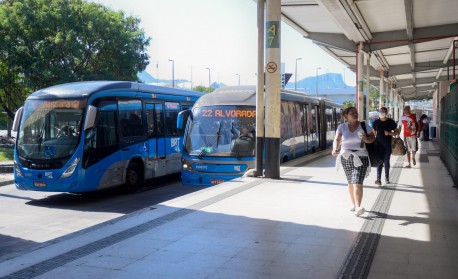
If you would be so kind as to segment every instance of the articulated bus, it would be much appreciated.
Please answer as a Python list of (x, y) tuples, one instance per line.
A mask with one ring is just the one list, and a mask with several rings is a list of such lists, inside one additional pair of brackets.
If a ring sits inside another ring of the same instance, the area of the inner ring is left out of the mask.
[[(187, 117), (188, 119), (185, 129), (182, 163), (182, 185), (194, 185), (209, 186), (221, 183), (241, 176), (247, 171), (254, 168), (255, 161), (256, 115), (256, 88), (252, 86), (239, 86), (218, 89), (201, 97), (194, 105), (191, 111), (180, 114), (178, 118), (179, 128), (185, 125), (181, 118)], [(342, 120), (340, 115), (341, 105), (325, 100), (317, 99), (298, 92), (281, 90), (281, 134), (280, 159), (284, 162), (331, 146), (337, 126)]]
[(86, 192), (109, 188), (123, 184), (127, 193), (135, 192), (141, 180), (180, 172), (181, 149), (183, 142), (182, 131), (178, 130), (176, 124), (178, 112), (189, 109), (203, 93), (123, 81), (96, 81), (64, 84), (43, 89), (33, 93), (26, 100), (24, 105), (16, 113), (13, 128), (18, 132), (14, 155), (15, 159), (14, 170), (15, 184), (18, 189), (25, 190), (64, 192)]

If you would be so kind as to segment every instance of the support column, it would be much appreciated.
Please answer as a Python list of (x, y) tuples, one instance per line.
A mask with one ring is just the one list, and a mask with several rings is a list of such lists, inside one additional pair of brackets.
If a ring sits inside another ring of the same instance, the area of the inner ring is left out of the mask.
[(393, 83), (390, 83), (390, 105), (391, 117), (395, 116), (394, 115), (394, 111), (395, 109), (394, 105), (394, 101), (395, 89), (393, 87)]
[(393, 121), (394, 120), (398, 119), (398, 97), (397, 90), (395, 90), (394, 93), (394, 98), (393, 102), (394, 110), (392, 117)]
[(385, 81), (385, 86), (384, 90), (385, 88), (384, 95), (384, 101), (385, 107), (387, 107), (388, 110), (389, 103), (388, 105), (389, 100), (389, 96), (388, 98), (389, 92), (389, 79), (386, 78)]
[(367, 120), (368, 124), (369, 119), (370, 101), (370, 91), (371, 87), (370, 78), (370, 61), (371, 55), (369, 52), (366, 57), (366, 83), (367, 91), (365, 103), (365, 110), (364, 119)]
[(258, 65), (257, 70), (256, 107), (256, 158), (254, 176), (263, 176), (263, 161), (264, 131), (264, 61), (264, 30), (265, 19), (264, 15), (265, 5), (265, 0), (257, 0), (258, 28)]
[(358, 91), (357, 102), (358, 116), (359, 114), (358, 120), (361, 121), (364, 119), (364, 70), (363, 72), (364, 66), (364, 62), (363, 57), (364, 53), (362, 51), (363, 47), (363, 43), (361, 42), (360, 42), (358, 47), (357, 60), (358, 67), (357, 68), (358, 73), (357, 77)]
[(378, 109), (384, 106), (385, 106), (385, 102), (384, 98), (385, 92), (385, 88), (384, 75), (383, 71), (379, 71), (380, 75), (380, 89), (379, 94), (380, 92), (379, 98), (379, 102)]
[(280, 179), (280, 121), (281, 101), (280, 97), (281, 83), (280, 27), (281, 13), (281, 0), (267, 0), (266, 45), (266, 105), (265, 124), (266, 132), (265, 143), (266, 165), (265, 175), (267, 178)]

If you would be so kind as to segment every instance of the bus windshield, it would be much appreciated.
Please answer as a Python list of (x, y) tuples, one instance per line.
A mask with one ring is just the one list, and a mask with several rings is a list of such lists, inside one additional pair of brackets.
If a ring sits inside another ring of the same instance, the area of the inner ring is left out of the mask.
[(194, 108), (192, 114), (184, 147), (184, 153), (191, 155), (204, 156), (232, 156), (241, 157), (254, 156), (255, 136), (256, 111), (253, 106), (213, 106), (209, 107), (202, 107)]
[(34, 100), (32, 99), (25, 102), (22, 120), (18, 134), (18, 155), (26, 159), (51, 160), (69, 157), (74, 153), (78, 145), (80, 132), (80, 127), (84, 106), (81, 100)]

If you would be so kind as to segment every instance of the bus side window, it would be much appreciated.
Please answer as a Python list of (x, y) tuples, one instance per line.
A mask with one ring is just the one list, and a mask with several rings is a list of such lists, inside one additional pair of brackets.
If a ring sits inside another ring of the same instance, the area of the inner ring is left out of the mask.
[(97, 118), (96, 126), (87, 130), (84, 144), (83, 163), (83, 167), (86, 168), (115, 152), (118, 148), (116, 113), (116, 104), (114, 98), (109, 98), (105, 99), (101, 99), (97, 100), (92, 104), (97, 107), (99, 111)]
[(177, 119), (180, 108), (178, 103), (174, 103), (166, 102), (165, 118), (165, 122), (166, 132), (167, 136), (179, 136), (180, 134), (177, 128)]
[(148, 103), (146, 105), (146, 114), (147, 120), (146, 118), (147, 126), (147, 132), (148, 138), (150, 138), (155, 137), (156, 121), (155, 123), (154, 116), (154, 104)]
[(164, 114), (163, 105), (161, 104), (156, 104), (155, 107), (156, 117), (155, 117), (157, 129), (157, 136), (160, 137), (164, 136), (164, 122), (163, 124)]
[(142, 104), (140, 100), (122, 100), (122, 99), (118, 101), (119, 110), (119, 114), (120, 132), (122, 137), (137, 137), (143, 135), (143, 124), (141, 114), (142, 116)]

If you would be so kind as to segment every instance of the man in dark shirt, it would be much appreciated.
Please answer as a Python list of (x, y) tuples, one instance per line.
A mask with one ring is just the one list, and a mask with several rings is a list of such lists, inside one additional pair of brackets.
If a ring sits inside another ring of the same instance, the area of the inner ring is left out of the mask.
[(379, 119), (375, 120), (373, 124), (373, 129), (376, 135), (376, 140), (380, 149), (381, 156), (384, 160), (384, 163), (377, 167), (377, 179), (374, 184), (381, 185), (381, 176), (383, 165), (385, 168), (385, 178), (386, 184), (390, 183), (389, 179), (390, 161), (392, 147), (391, 149), (392, 136), (399, 135), (399, 130), (397, 129), (397, 125), (395, 121), (387, 117), (387, 107), (382, 107), (379, 111)]

